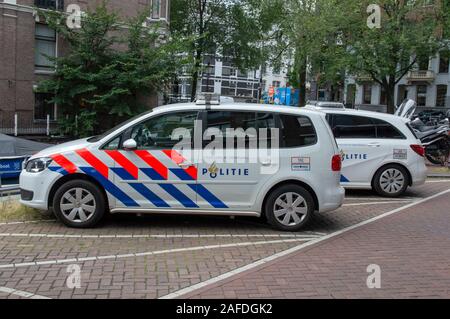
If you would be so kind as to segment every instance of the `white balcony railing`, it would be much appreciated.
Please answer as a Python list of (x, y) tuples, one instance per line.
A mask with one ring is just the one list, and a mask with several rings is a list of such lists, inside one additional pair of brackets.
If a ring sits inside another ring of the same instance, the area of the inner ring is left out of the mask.
[(365, 74), (361, 74), (356, 77), (357, 82), (373, 82), (373, 78), (369, 75)]
[(435, 80), (435, 74), (433, 71), (427, 70), (416, 70), (408, 72), (407, 76), (407, 80), (411, 82), (414, 81), (431, 82)]

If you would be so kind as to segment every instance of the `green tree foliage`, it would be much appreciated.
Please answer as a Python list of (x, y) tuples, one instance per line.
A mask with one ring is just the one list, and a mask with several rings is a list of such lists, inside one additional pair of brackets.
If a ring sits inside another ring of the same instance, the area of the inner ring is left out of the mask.
[(192, 78), (191, 99), (195, 98), (199, 76), (202, 71), (202, 63), (206, 54), (217, 54), (231, 58), (236, 66), (242, 69), (258, 67), (265, 58), (262, 46), (261, 36), (271, 24), (259, 19), (261, 11), (253, 0), (171, 0), (171, 33), (173, 37), (189, 37), (193, 38), (186, 53), (191, 62), (188, 71)]
[(273, 66), (281, 63), (288, 58), (295, 60), (289, 73), (290, 84), (300, 89), (300, 96), (299, 105), (304, 106), (306, 95), (306, 83), (308, 73), (321, 82), (342, 82), (347, 61), (345, 30), (349, 29), (344, 8), (346, 1), (330, 0), (317, 0), (313, 1), (295, 0), (262, 0), (261, 7), (271, 15), (271, 26), (267, 41), (270, 62)]
[(54, 59), (56, 70), (52, 78), (39, 83), (38, 91), (55, 93), (54, 101), (58, 106), (62, 133), (74, 136), (85, 136), (99, 133), (123, 120), (144, 110), (146, 105), (143, 101), (165, 88), (173, 78), (180, 64), (180, 53), (183, 49), (183, 39), (161, 39), (156, 26), (146, 26), (146, 13), (126, 21), (120, 21), (117, 13), (108, 11), (104, 3), (92, 11), (88, 11), (82, 18), (81, 29), (71, 29), (66, 26), (64, 13), (45, 11), (39, 12), (67, 43), (69, 47), (68, 54)]
[[(293, 69), (290, 73), (291, 83), (297, 84), (300, 89), (300, 106), (305, 102), (307, 74), (320, 83), (330, 83), (342, 86), (346, 74), (367, 75), (382, 86), (387, 94), (389, 112), (394, 112), (394, 94), (395, 86), (407, 72), (416, 67), (419, 58), (432, 56), (446, 45), (441, 36), (443, 31), (449, 33), (449, 17), (448, 0), (442, 0), (443, 6), (425, 6), (425, 0), (382, 0), (374, 2), (369, 0), (261, 0), (263, 7), (279, 9), (270, 11), (276, 17), (272, 26), (272, 63), (286, 55), (294, 58)], [(370, 29), (367, 24), (368, 13), (367, 12), (368, 4), (377, 3), (381, 8), (381, 28)]]
[(426, 6), (423, 0), (409, 1), (387, 0), (377, 1), (381, 8), (381, 28), (368, 29), (366, 8), (372, 1), (352, 0), (354, 7), (361, 9), (349, 12), (349, 18), (352, 22), (348, 35), (351, 45), (349, 49), (350, 57), (349, 69), (351, 73), (358, 75), (367, 75), (382, 86), (387, 94), (388, 113), (393, 113), (395, 109), (394, 93), (396, 84), (411, 70), (418, 67), (419, 61), (424, 60), (428, 70), (428, 59), (433, 56), (444, 47), (445, 43), (442, 39), (442, 32), (448, 18), (449, 12), (442, 6)]

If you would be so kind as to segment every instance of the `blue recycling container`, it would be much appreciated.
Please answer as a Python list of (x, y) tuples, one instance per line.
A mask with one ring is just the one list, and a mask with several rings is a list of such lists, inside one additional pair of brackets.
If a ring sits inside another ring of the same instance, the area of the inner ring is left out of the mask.
[(0, 177), (2, 180), (9, 179), (18, 178), (21, 172), (22, 168), (22, 163), (29, 157), (20, 156), (22, 157), (0, 157)]

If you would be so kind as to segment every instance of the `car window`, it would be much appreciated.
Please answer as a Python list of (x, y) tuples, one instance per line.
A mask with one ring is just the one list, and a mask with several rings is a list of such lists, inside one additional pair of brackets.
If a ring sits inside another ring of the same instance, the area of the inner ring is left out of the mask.
[[(205, 141), (206, 145), (215, 140), (217, 141), (220, 137), (213, 134), (219, 130), (222, 135), (222, 147), (226, 149), (226, 145), (233, 145), (237, 147), (243, 146), (237, 142), (237, 137), (227, 134), (227, 130), (243, 129), (247, 134), (245, 141), (245, 147), (250, 146), (250, 140), (256, 140), (257, 136), (257, 120), (255, 112), (245, 112), (223, 111), (208, 111), (206, 125), (205, 129), (211, 137), (211, 141)], [(260, 121), (264, 121), (262, 117)], [(233, 138), (233, 142), (229, 140)], [(249, 130), (247, 129), (253, 129), (254, 131)]]
[[(272, 144), (272, 139), (277, 137), (272, 134), (274, 130), (272, 130), (277, 128), (276, 124), (275, 117), (272, 113), (256, 113), (256, 123), (258, 131), (258, 147), (264, 147), (270, 148)], [(263, 133), (263, 130), (266, 130), (267, 133)], [(278, 138), (279, 140), (279, 135)]]
[(156, 149), (171, 148), (181, 141), (180, 133), (181, 134), (189, 133), (192, 140), (194, 133), (195, 120), (197, 119), (198, 112), (176, 112), (153, 117), (133, 127), (131, 137), (136, 141), (138, 149)]
[(117, 150), (119, 148), (121, 140), (121, 136), (115, 138), (106, 144), (103, 148), (105, 150)]
[(150, 110), (138, 115), (131, 118), (125, 121), (110, 129), (103, 133), (103, 134), (91, 137), (87, 140), (88, 142), (93, 143), (97, 142), (104, 138), (110, 134), (118, 130), (127, 125), (133, 121), (150, 113), (154, 111), (152, 110)]
[(406, 137), (396, 128), (387, 122), (384, 121), (379, 119), (373, 118), (372, 119), (372, 120), (375, 126), (376, 126), (377, 138), (382, 139), (406, 139)]
[(308, 146), (317, 143), (317, 136), (313, 125), (311, 121), (308, 117), (302, 116), (286, 115), (282, 114), (280, 115), (281, 125), (281, 137), (284, 147), (295, 147)]
[(376, 138), (376, 129), (373, 122), (372, 122), (371, 118), (360, 116), (333, 114), (331, 122), (331, 127), (335, 138)]

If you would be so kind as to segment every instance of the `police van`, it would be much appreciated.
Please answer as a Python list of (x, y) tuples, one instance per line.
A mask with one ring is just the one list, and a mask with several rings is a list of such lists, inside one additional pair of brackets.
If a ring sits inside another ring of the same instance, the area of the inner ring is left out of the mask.
[[(105, 213), (127, 213), (194, 214), (266, 217), (269, 223), (280, 230), (293, 231), (298, 230), (308, 222), (314, 212), (325, 212), (337, 209), (342, 205), (345, 191), (340, 185), (341, 156), (323, 112), (265, 105), (228, 103), (222, 104), (200, 99), (197, 103), (176, 104), (157, 108), (130, 120), (102, 135), (63, 144), (49, 148), (33, 156), (25, 165), (20, 177), (21, 204), (42, 210), (52, 209), (59, 220), (69, 227), (91, 227), (97, 224)], [(233, 130), (244, 134), (230, 137), (228, 133)], [(227, 158), (223, 160), (215, 153), (226, 154)]]
[(395, 197), (402, 195), (409, 186), (416, 186), (425, 183), (427, 172), (424, 155), (425, 150), (409, 125), (410, 120), (406, 117), (360, 110), (336, 110), (326, 109), (325, 113), (341, 152), (343, 162), (341, 182), (344, 187), (350, 189), (374, 189), (380, 196)]

